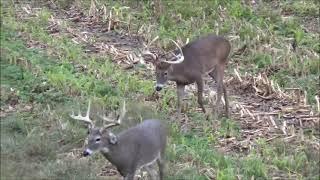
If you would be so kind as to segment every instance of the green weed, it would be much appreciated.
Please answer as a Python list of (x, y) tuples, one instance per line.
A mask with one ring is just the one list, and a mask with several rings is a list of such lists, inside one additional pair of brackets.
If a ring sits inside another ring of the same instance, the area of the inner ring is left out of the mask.
[[(61, 155), (68, 154), (82, 147), (86, 133), (85, 127), (79, 123), (68, 118), (70, 107), (79, 101), (83, 108), (87, 98), (94, 96), (99, 105), (105, 105), (108, 110), (116, 110), (124, 99), (128, 100), (129, 112), (128, 124), (118, 129), (126, 128), (146, 118), (159, 118), (165, 120), (169, 119), (168, 114), (175, 109), (175, 92), (170, 89), (163, 92), (155, 107), (145, 104), (144, 97), (153, 94), (153, 82), (131, 72), (125, 72), (111, 62), (109, 57), (101, 57), (84, 53), (82, 45), (75, 44), (68, 36), (62, 35), (54, 38), (46, 30), (52, 14), (49, 9), (42, 8), (36, 15), (23, 23), (16, 18), (15, 9), (6, 2), (0, 7), (7, 6), (2, 12), (1, 43), (1, 93), (1, 108), (5, 106), (12, 96), (10, 88), (14, 88), (20, 104), (31, 103), (35, 106), (31, 112), (23, 112), (19, 109), (1, 119), (1, 173), (1, 179), (21, 177), (28, 179), (98, 179), (97, 175), (106, 160), (99, 156), (92, 157), (93, 163), (80, 161), (77, 157), (65, 158)], [(122, 21), (130, 16), (134, 25), (141, 21), (156, 28), (151, 28), (150, 35), (159, 35), (161, 39), (159, 44), (168, 50), (168, 42), (165, 38), (181, 39), (184, 43), (187, 38), (193, 39), (200, 35), (212, 32), (222, 35), (236, 37), (232, 43), (235, 49), (247, 44), (249, 51), (239, 57), (243, 61), (240, 65), (252, 71), (262, 70), (271, 66), (287, 64), (288, 69), (284, 68), (271, 76), (284, 87), (298, 86), (307, 91), (311, 99), (318, 91), (316, 81), (319, 75), (318, 56), (311, 55), (319, 51), (319, 39), (315, 34), (305, 31), (296, 17), (285, 19), (281, 17), (281, 9), (274, 9), (267, 1), (257, 5), (257, 10), (239, 1), (179, 1), (163, 1), (165, 12), (159, 17), (155, 17), (151, 1), (140, 1), (140, 13), (132, 8), (124, 10), (125, 5), (119, 2), (103, 1), (102, 3), (110, 4), (118, 14)], [(274, 168), (288, 174), (295, 173), (311, 179), (319, 177), (319, 162), (314, 160), (320, 156), (305, 144), (293, 147), (282, 144), (268, 144), (262, 141), (248, 156), (234, 155), (226, 155), (216, 150), (216, 144), (219, 138), (238, 136), (240, 130), (239, 125), (229, 119), (221, 119), (218, 130), (214, 133), (202, 113), (188, 113), (197, 128), (186, 133), (180, 133), (178, 124), (170, 122), (170, 135), (167, 152), (168, 167), (166, 179), (208, 179), (203, 169), (213, 169), (213, 176), (217, 179), (235, 179), (239, 177), (246, 179), (267, 179)], [(298, 14), (315, 13), (315, 6), (309, 2), (303, 3), (294, 2), (293, 4), (287, 3), (286, 7), (299, 9)], [(281, 50), (273, 54), (259, 48), (266, 44), (271, 44)], [(47, 48), (25, 47), (30, 39), (46, 45)], [(292, 38), (298, 44), (295, 52), (290, 50), (291, 41), (287, 38)], [(57, 3), (64, 7), (70, 6), (69, 1), (59, 0)], [(140, 26), (132, 26), (134, 31)], [(84, 4), (89, 2), (79, 2)]]

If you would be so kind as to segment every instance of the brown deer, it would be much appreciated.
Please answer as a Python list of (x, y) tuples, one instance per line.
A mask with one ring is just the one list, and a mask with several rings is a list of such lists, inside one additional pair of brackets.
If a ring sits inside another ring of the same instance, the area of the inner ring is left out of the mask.
[(156, 85), (155, 87), (156, 91), (160, 91), (168, 80), (176, 82), (178, 102), (177, 105), (177, 113), (181, 114), (181, 104), (184, 96), (185, 86), (195, 82), (197, 84), (198, 92), (198, 103), (204, 114), (206, 111), (203, 104), (203, 77), (206, 73), (215, 80), (217, 84), (217, 97), (216, 106), (214, 109), (214, 114), (217, 115), (222, 93), (223, 93), (225, 102), (225, 112), (227, 117), (229, 116), (228, 107), (228, 101), (226, 89), (223, 81), (224, 75), (224, 71), (226, 67), (231, 46), (228, 40), (223, 37), (211, 34), (193, 41), (180, 48), (176, 42), (172, 40), (178, 48), (178, 49), (174, 51), (168, 56), (169, 52), (159, 56), (150, 52), (149, 50), (144, 50), (143, 55), (151, 56), (156, 69)]
[(90, 112), (91, 101), (89, 101), (88, 108), (86, 116), (82, 116), (79, 108), (79, 114), (77, 115), (73, 113), (69, 116), (74, 119), (83, 121), (89, 124), (89, 135), (87, 144), (82, 156), (88, 156), (99, 150), (107, 160), (108, 159), (117, 169), (124, 178), (124, 180), (133, 180), (137, 170), (144, 168), (148, 172), (151, 179), (155, 179), (155, 175), (150, 167), (154, 162), (158, 162), (160, 179), (164, 179), (164, 156), (167, 138), (167, 130), (164, 124), (159, 120), (149, 119), (116, 135), (109, 131), (108, 128), (119, 125), (124, 117), (126, 111), (124, 102), (122, 111), (118, 119), (115, 121), (106, 116), (97, 115), (106, 122), (111, 123), (99, 128), (100, 127), (95, 127), (93, 121), (89, 118)]

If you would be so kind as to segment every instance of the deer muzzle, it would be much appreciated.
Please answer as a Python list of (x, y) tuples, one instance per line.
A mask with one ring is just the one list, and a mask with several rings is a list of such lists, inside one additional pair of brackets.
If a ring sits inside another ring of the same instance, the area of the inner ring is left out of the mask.
[(155, 89), (157, 91), (163, 90), (162, 89), (164, 85), (162, 84), (156, 84)]
[(89, 149), (86, 149), (83, 153), (84, 158), (85, 157), (91, 155), (93, 151)]

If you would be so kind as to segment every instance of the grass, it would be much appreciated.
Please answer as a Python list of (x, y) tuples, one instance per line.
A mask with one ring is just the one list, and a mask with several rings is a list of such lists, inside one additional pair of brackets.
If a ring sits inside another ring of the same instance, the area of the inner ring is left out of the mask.
[[(43, 7), (36, 16), (22, 22), (15, 16), (16, 10), (9, 2), (2, 2), (1, 7), (1, 109), (9, 109), (9, 104), (15, 104), (15, 110), (1, 119), (1, 179), (22, 177), (26, 179), (96, 179), (107, 161), (99, 155), (85, 159), (78, 159), (86, 134), (86, 129), (80, 124), (69, 119), (68, 114), (77, 101), (85, 107), (87, 97), (94, 98), (96, 106), (104, 105), (111, 110), (117, 109), (124, 98), (128, 101), (128, 114), (135, 120), (126, 122), (126, 126), (130, 126), (143, 119), (152, 117), (167, 120), (176, 107), (171, 100), (175, 98), (175, 93), (169, 90), (164, 93), (157, 106), (145, 105), (142, 97), (150, 96), (153, 92), (153, 80), (146, 80), (138, 73), (123, 70), (112, 62), (109, 57), (102, 57), (98, 55), (84, 53), (82, 44), (76, 44), (67, 36), (62, 35), (54, 38), (45, 30), (53, 12)], [(247, 44), (247, 49), (245, 53), (234, 57), (233, 61), (240, 61), (240, 68), (256, 73), (274, 66), (284, 67), (271, 75), (282, 87), (297, 86), (307, 91), (311, 102), (317, 91), (316, 80), (319, 76), (319, 39), (314, 32), (305, 32), (299, 21), (304, 17), (312, 17), (317, 13), (316, 2), (308, 1), (301, 3), (289, 2), (277, 4), (266, 2), (254, 9), (238, 1), (163, 1), (165, 12), (159, 17), (155, 16), (150, 1), (143, 1), (140, 12), (133, 8), (119, 12), (119, 18), (125, 20), (131, 15), (133, 23), (138, 24), (142, 18), (147, 25), (155, 25), (148, 34), (152, 37), (159, 35), (161, 39), (159, 45), (169, 49), (166, 38), (181, 39), (184, 43), (187, 37), (191, 39), (214, 30), (218, 34), (237, 37), (232, 43), (235, 50)], [(170, 136), (167, 153), (167, 172), (166, 179), (236, 179), (240, 177), (244, 179), (270, 179), (270, 177), (282, 177), (298, 179), (319, 179), (319, 155), (308, 143), (303, 141), (299, 144), (291, 144), (281, 140), (275, 143), (267, 143), (265, 139), (258, 140), (255, 147), (247, 154), (227, 154), (216, 149), (219, 139), (239, 136), (240, 126), (233, 119), (220, 119), (216, 133), (208, 127), (213, 123), (207, 121), (201, 113), (191, 112), (189, 115), (198, 127), (185, 133), (180, 132), (179, 124), (170, 122)], [(125, 1), (129, 4), (122, 4), (106, 1), (101, 2), (120, 9), (125, 6), (133, 7), (133, 1)], [(286, 19), (282, 18), (282, 13), (291, 9), (297, 13)], [(294, 53), (289, 47), (295, 40), (298, 47)], [(59, 1), (63, 7), (68, 5), (67, 1)], [(33, 41), (45, 46), (45, 48), (37, 47)], [(272, 42), (274, 49), (266, 46)], [(114, 129), (118, 131), (125, 127)], [(272, 8), (276, 4), (279, 8)], [(231, 63), (230, 68), (236, 65)]]
[[(280, 71), (271, 73), (272, 78), (283, 87), (288, 87), (295, 86), (307, 91), (308, 95), (308, 99), (311, 103), (315, 103), (314, 97), (317, 93), (318, 85), (312, 82), (302, 83), (306, 79), (312, 79), (319, 76), (320, 72), (319, 56), (320, 50), (320, 40), (316, 31), (318, 23), (316, 18), (319, 14), (318, 4), (314, 1), (289, 1), (273, 2), (261, 1), (255, 5), (245, 4), (238, 0), (231, 2), (222, 0), (220, 1), (162, 1), (164, 12), (158, 16), (156, 12), (158, 11), (150, 1), (142, 2), (138, 8), (132, 1), (126, 1), (124, 5), (119, 2), (101, 1), (99, 5), (105, 4), (109, 7), (122, 7), (127, 6), (132, 7), (130, 19), (133, 23), (132, 28), (140, 28), (141, 24), (149, 28), (145, 30), (146, 38), (150, 40), (157, 35), (160, 37), (158, 45), (165, 49), (170, 48), (168, 38), (177, 39), (184, 43), (188, 37), (191, 40), (201, 35), (213, 32), (220, 35), (229, 36), (232, 41), (233, 50), (235, 51), (246, 45), (247, 48), (245, 52), (239, 56), (234, 56), (233, 61), (241, 61), (240, 68), (250, 72), (263, 71), (271, 67), (282, 67)], [(124, 21), (128, 21), (129, 15), (118, 17)], [(231, 62), (229, 66), (230, 71), (236, 65)], [(287, 78), (291, 78), (290, 82)]]

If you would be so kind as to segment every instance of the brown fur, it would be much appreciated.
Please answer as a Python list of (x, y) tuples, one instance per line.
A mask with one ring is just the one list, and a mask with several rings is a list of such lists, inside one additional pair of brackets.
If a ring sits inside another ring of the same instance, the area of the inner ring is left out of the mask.
[(198, 101), (199, 105), (205, 114), (206, 111), (203, 104), (203, 75), (208, 74), (217, 82), (217, 100), (215, 109), (215, 115), (219, 114), (218, 113), (218, 107), (220, 103), (222, 94), (223, 92), (225, 103), (225, 111), (228, 118), (228, 101), (226, 89), (223, 82), (224, 75), (224, 71), (226, 67), (231, 47), (229, 41), (224, 38), (220, 36), (212, 35), (207, 35), (209, 36), (202, 37), (182, 47), (182, 51), (184, 56), (184, 61), (179, 64), (171, 64), (163, 62), (159, 59), (155, 60), (157, 85), (156, 89), (161, 90), (161, 86), (168, 80), (176, 82), (177, 87), (178, 103), (177, 112), (180, 113), (181, 111), (181, 102), (183, 98), (184, 90), (185, 86), (196, 82), (198, 89)]

